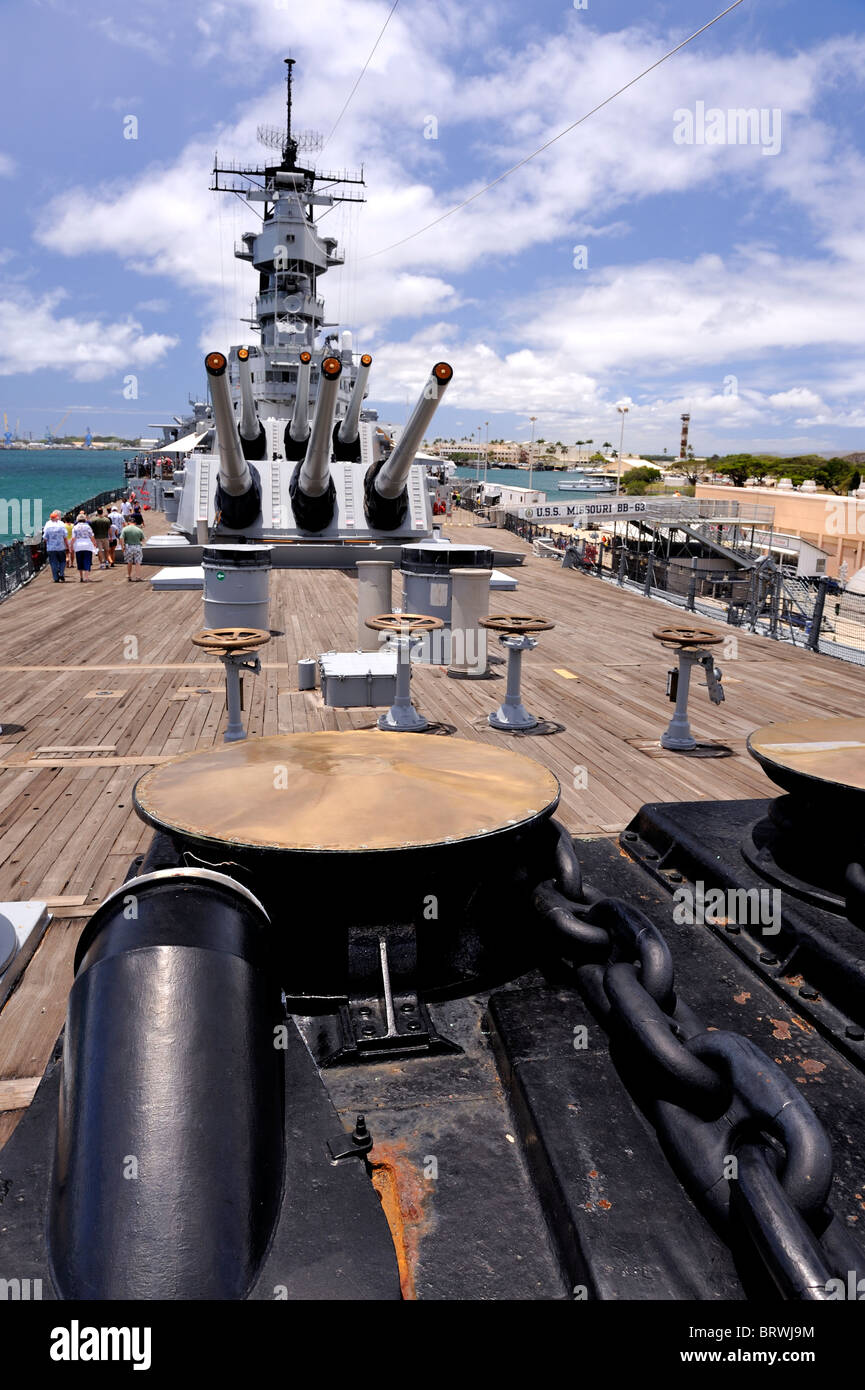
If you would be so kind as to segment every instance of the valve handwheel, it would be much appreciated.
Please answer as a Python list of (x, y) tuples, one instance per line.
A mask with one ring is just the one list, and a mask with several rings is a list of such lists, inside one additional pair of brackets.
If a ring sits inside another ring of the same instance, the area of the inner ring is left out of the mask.
[(213, 629), (205, 629), (196, 634), (192, 639), (193, 644), (206, 650), (228, 654), (253, 651), (270, 641), (270, 633), (263, 630), (241, 627), (225, 627)]
[(711, 630), (679, 626), (671, 626), (653, 631), (652, 636), (666, 645), (683, 648), (696, 647), (703, 647), (720, 644), (724, 639), (720, 636), (715, 634)]
[(482, 627), (497, 632), (515, 635), (523, 635), (553, 629), (555, 624), (537, 616), (508, 614), (480, 618), (479, 623)]
[(400, 635), (405, 633), (426, 632), (443, 628), (444, 624), (442, 620), (429, 615), (413, 613), (390, 613), (378, 615), (367, 619), (364, 624), (372, 630), (390, 632)]

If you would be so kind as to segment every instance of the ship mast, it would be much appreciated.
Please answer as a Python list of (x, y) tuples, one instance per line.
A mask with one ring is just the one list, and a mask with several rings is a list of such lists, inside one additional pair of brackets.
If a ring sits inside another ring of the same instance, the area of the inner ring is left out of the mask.
[[(252, 264), (259, 276), (251, 327), (260, 333), (261, 346), (249, 360), (254, 394), (260, 402), (259, 416), (290, 417), (298, 384), (308, 379), (298, 371), (301, 351), (312, 355), (308, 384), (313, 402), (318, 391), (320, 362), (335, 351), (335, 334), (318, 343), (320, 330), (337, 326), (324, 322), (325, 307), (318, 290), (318, 278), (332, 266), (344, 264), (335, 238), (319, 235), (315, 217), (339, 202), (362, 202), (366, 199), (347, 190), (346, 185), (364, 185), (363, 171), (321, 172), (298, 161), (299, 152), (316, 152), (322, 148), (322, 137), (314, 131), (295, 131), (293, 123), (293, 58), (286, 58), (285, 129), (259, 126), (258, 141), (278, 152), (282, 162), (260, 166), (214, 160), (212, 191), (234, 193), (255, 209), (261, 220), (259, 231), (244, 233), (234, 255)], [(335, 418), (343, 418), (356, 371), (348, 341), (339, 355), (344, 366)], [(231, 348), (231, 381), (237, 385), (236, 350)]]

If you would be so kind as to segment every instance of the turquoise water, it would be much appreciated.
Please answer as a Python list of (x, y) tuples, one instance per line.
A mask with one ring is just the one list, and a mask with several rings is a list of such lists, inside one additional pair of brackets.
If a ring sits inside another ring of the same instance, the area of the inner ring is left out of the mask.
[[(558, 486), (561, 481), (573, 481), (576, 475), (572, 472), (532, 472), (531, 488), (543, 491), (549, 502), (566, 502), (581, 498), (599, 498), (599, 494), (590, 490), (582, 491), (561, 491)], [(525, 488), (529, 488), (529, 473), (527, 469), (490, 469), (487, 473), (487, 484), (494, 485), (510, 486)], [(469, 466), (458, 466), (456, 477), (475, 480), (478, 476), (478, 468)], [(483, 467), (481, 463), (480, 478), (483, 479)], [(586, 465), (592, 469), (597, 466)]]
[(0, 449), (0, 546), (40, 529), (55, 508), (63, 512), (101, 492), (122, 486), (124, 481), (123, 458), (134, 456), (134, 450), (103, 451), (67, 450), (24, 450)]

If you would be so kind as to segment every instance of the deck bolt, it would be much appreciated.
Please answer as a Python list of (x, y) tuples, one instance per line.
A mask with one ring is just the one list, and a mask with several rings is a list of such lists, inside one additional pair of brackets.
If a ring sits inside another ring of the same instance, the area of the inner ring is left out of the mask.
[(774, 965), (778, 963), (778, 958), (769, 953), (761, 953), (759, 957), (760, 962), (769, 965)]
[(856, 1025), (848, 1025), (845, 1030), (845, 1036), (851, 1040), (862, 1041), (865, 1037), (865, 1030)]
[(410, 1003), (404, 1003), (401, 1007), (401, 1012), (405, 1014), (413, 1013), (415, 1011), (414, 1006)]
[(739, 934), (740, 930), (740, 925), (733, 923), (726, 923), (725, 928), (726, 932), (730, 934)]
[(375, 1033), (375, 1028), (367, 1026), (361, 1030), (363, 1036), (373, 1036)]
[(798, 991), (800, 996), (809, 1000), (815, 1000), (819, 997), (817, 991), (810, 987), (802, 986)]
[(420, 1025), (417, 1021), (413, 1021), (408, 1024), (408, 1029), (411, 1031), (420, 1031)]
[(636, 832), (628, 831), (623, 833), (623, 839), (629, 842), (637, 841), (637, 836)]
[(371, 1016), (371, 1009), (367, 1007), (361, 1007), (358, 1011), (360, 1017), (367, 1018)]

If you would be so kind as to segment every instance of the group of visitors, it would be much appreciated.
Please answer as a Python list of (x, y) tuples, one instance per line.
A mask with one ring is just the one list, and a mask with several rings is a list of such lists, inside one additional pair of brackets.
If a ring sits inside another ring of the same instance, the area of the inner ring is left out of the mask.
[(42, 532), (54, 583), (66, 583), (65, 566), (77, 567), (80, 583), (90, 582), (94, 556), (98, 556), (100, 570), (113, 570), (119, 554), (125, 562), (128, 582), (143, 582), (138, 573), (143, 561), (144, 517), (134, 491), (121, 504), (113, 503), (110, 509), (98, 508), (89, 519), (83, 510), (74, 519), (71, 512), (62, 517), (59, 510), (52, 511)]

